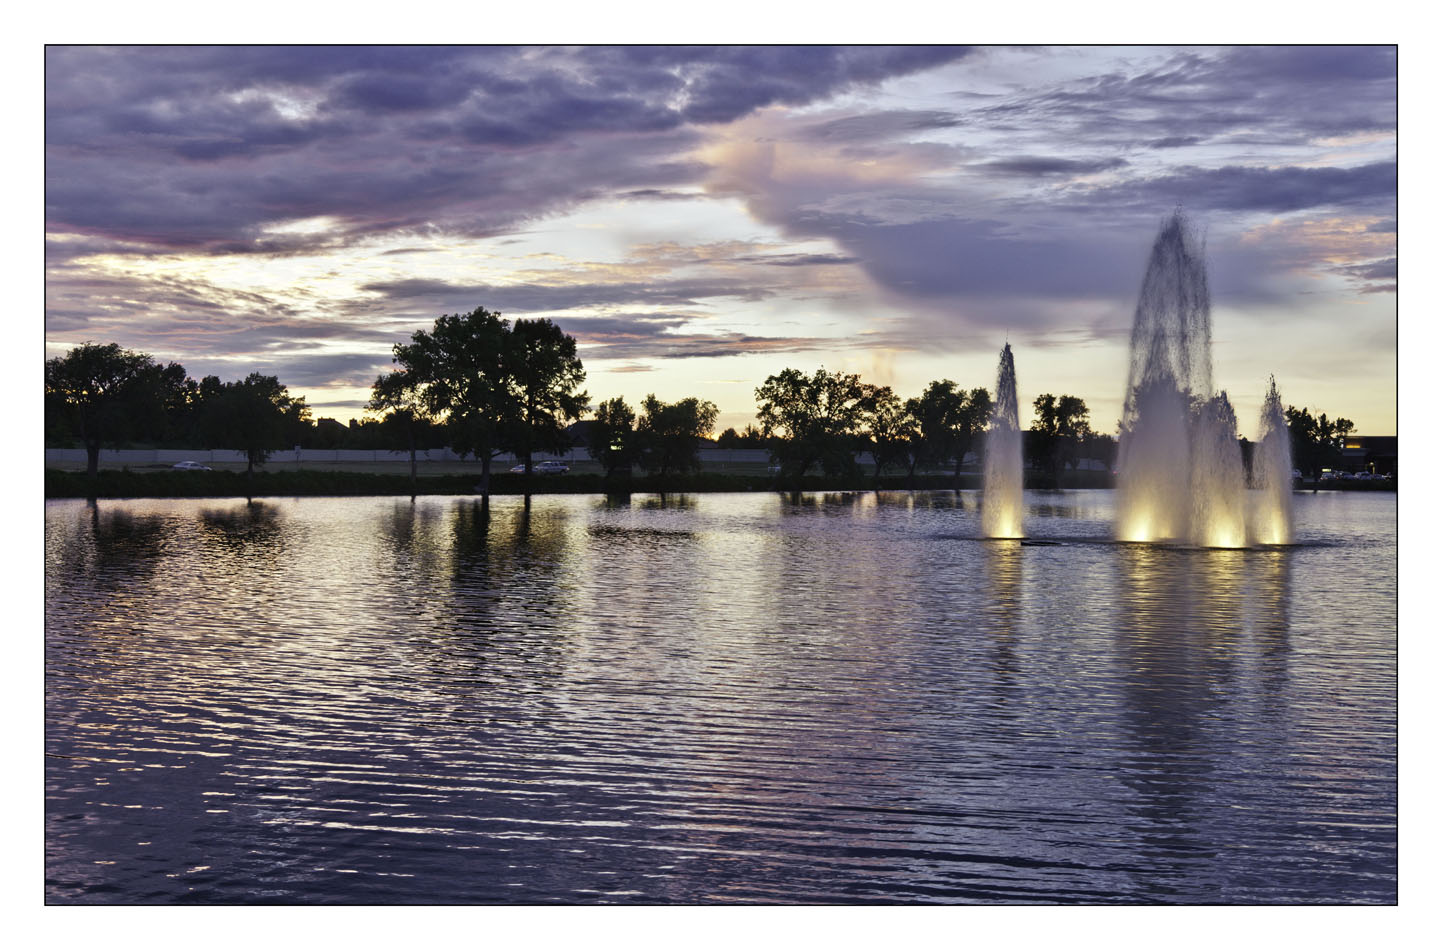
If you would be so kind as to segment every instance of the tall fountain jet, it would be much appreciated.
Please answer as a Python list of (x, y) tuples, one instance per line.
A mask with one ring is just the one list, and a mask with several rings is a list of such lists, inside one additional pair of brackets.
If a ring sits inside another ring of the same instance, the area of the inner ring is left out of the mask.
[(1253, 451), (1252, 476), (1253, 487), (1252, 537), (1255, 542), (1265, 544), (1290, 544), (1292, 539), (1292, 469), (1291, 442), (1283, 406), (1273, 376), (1262, 407), (1259, 439)]
[(1210, 300), (1203, 252), (1180, 209), (1163, 226), (1152, 248), (1136, 309), (1130, 343), (1130, 364), (1124, 404), (1118, 465), (1117, 536), (1124, 541), (1172, 541), (1219, 547), (1238, 547), (1246, 545), (1245, 481), (1234, 412), (1225, 394), (1212, 393)]
[(1022, 469), (1022, 444), (1019, 426), (1015, 368), (1011, 349), (1008, 342), (1001, 351), (995, 401), (986, 440), (981, 518), (984, 536), (994, 538), (1023, 538)]

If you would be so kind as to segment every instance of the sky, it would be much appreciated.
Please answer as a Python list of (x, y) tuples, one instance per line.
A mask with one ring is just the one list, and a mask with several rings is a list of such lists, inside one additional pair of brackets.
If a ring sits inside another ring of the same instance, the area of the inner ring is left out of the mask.
[(1148, 250), (1163, 220), (1180, 206), (1205, 238), (1212, 296), (1214, 385), (1229, 392), (1244, 436), (1253, 437), (1270, 374), (1286, 403), (1353, 419), (1361, 435), (1397, 432), (1397, 60), (1395, 47), (911, 47), (62, 47), (45, 49), (45, 356), (87, 341), (111, 342), (183, 364), (191, 376), (274, 374), (321, 417), (359, 418), (374, 377), (390, 368), (390, 348), (443, 315), (484, 307), (508, 317), (548, 317), (577, 340), (591, 400), (702, 397), (719, 406), (718, 429), (755, 422), (755, 387), (784, 368), (844, 370), (913, 397), (935, 378), (993, 389), (1001, 345), (1012, 344), (1023, 407), (1043, 392), (1082, 396), (1097, 430), (1115, 433), (1127, 372), (1127, 341)]

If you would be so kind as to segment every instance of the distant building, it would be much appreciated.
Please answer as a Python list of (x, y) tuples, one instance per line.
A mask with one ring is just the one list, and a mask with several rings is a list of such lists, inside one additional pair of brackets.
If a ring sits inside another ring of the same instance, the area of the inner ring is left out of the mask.
[(1397, 474), (1397, 436), (1348, 436), (1344, 441), (1342, 452), (1342, 460), (1338, 467), (1342, 470), (1355, 473), (1360, 472), (1369, 472), (1379, 474)]

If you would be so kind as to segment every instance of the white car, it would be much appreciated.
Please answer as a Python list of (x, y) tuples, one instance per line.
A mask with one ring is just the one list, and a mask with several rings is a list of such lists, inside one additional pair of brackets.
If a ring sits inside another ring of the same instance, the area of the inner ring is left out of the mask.
[[(562, 462), (554, 460), (546, 460), (533, 464), (533, 472), (539, 474), (562, 474), (569, 471), (569, 467)], [(510, 469), (510, 473), (525, 473), (525, 464), (518, 464)]]
[(194, 461), (181, 461), (172, 466), (172, 470), (197, 471), (213, 471), (210, 467)]

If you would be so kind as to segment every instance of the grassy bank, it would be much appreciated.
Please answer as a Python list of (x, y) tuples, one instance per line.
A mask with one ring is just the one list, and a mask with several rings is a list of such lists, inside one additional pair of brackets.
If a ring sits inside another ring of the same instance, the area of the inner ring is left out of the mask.
[[(329, 470), (259, 471), (248, 477), (244, 471), (151, 471), (101, 470), (93, 496), (103, 498), (176, 497), (409, 496), (413, 493), (408, 475)], [(980, 489), (980, 475), (964, 472), (959, 480), (951, 475), (927, 474), (908, 479), (905, 475), (838, 477), (810, 475), (801, 480), (780, 478), (773, 474), (747, 474), (708, 472), (661, 477), (640, 475), (606, 480), (599, 472), (558, 475), (533, 475), (528, 485), (530, 494), (623, 494), (773, 491), (971, 490)], [(415, 495), (474, 495), (479, 474), (473, 473), (426, 475), (416, 479)], [(1066, 472), (1058, 482), (1043, 474), (1028, 473), (1025, 486), (1030, 489), (1113, 488), (1113, 478), (1106, 472)], [(90, 483), (83, 472), (45, 469), (46, 498), (90, 498)], [(503, 472), (491, 476), (491, 493), (501, 495), (525, 494), (528, 488), (525, 476)], [(1317, 486), (1322, 491), (1396, 491), (1394, 480), (1385, 482), (1324, 482)], [(1298, 490), (1312, 490), (1311, 481), (1300, 484)]]
[[(259, 471), (250, 476), (236, 471), (100, 471), (93, 494), (102, 498), (165, 497), (273, 497), (366, 495), (392, 496), (413, 494), (408, 475), (328, 471)], [(979, 489), (980, 476), (968, 472), (959, 477), (931, 474), (908, 479), (905, 475), (842, 477), (810, 475), (802, 479), (779, 479), (777, 475), (706, 472), (685, 475), (620, 477), (609, 481), (597, 472), (530, 477), (529, 492), (534, 494), (676, 493), (772, 491), (920, 490)], [(417, 495), (474, 494), (478, 478), (477, 473), (419, 476), (414, 487)], [(92, 495), (85, 473), (47, 469), (45, 473), (46, 498), (84, 498)], [(1064, 474), (1060, 486), (1045, 477), (1028, 478), (1028, 488), (1111, 488), (1111, 478), (1104, 473), (1082, 472)], [(491, 475), (491, 494), (526, 494), (526, 476), (504, 472)]]

